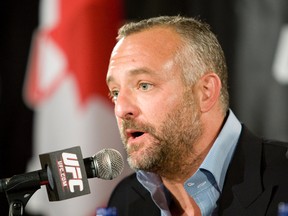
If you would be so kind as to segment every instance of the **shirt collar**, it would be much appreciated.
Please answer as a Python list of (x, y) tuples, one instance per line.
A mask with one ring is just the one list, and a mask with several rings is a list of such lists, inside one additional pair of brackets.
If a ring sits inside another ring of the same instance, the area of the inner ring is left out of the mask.
[(212, 173), (219, 188), (221, 192), (222, 190), (226, 173), (230, 162), (232, 157), (240, 135), (242, 127), (241, 123), (239, 121), (231, 110), (229, 110), (228, 117), (220, 133), (214, 143), (208, 154), (201, 165), (199, 169), (203, 169), (207, 170)]

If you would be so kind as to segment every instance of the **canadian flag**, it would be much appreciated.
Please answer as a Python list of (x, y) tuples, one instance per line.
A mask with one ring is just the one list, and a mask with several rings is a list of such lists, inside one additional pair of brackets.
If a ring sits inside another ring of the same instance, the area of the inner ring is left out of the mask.
[[(108, 91), (105, 80), (110, 54), (116, 41), (117, 30), (122, 21), (122, 0), (42, 0), (40, 4), (40, 24), (34, 38), (26, 80), (25, 98), (27, 102), (35, 111), (34, 130), (33, 157), (28, 165), (28, 171), (40, 169), (38, 154), (69, 148), (75, 146), (80, 146), (84, 158), (90, 156), (104, 148), (115, 148), (125, 157), (114, 116), (112, 103), (108, 99)], [(39, 213), (49, 216), (59, 215), (80, 216), (96, 215), (96, 208), (105, 206), (114, 187), (121, 179), (131, 171), (125, 163), (125, 168), (122, 174), (115, 179), (110, 181), (98, 179), (89, 179), (91, 194), (58, 202), (49, 202), (46, 191), (42, 189), (37, 191), (29, 201), (26, 210), (35, 213)]]

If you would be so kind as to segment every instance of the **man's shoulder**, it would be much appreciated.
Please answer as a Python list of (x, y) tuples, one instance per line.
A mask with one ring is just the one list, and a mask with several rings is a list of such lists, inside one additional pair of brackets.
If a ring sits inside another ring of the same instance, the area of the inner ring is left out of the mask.
[(262, 165), (263, 164), (266, 168), (266, 169), (270, 171), (269, 174), (267, 173), (268, 176), (273, 176), (272, 173), (279, 176), (286, 176), (286, 182), (288, 179), (288, 143), (286, 142), (279, 141), (273, 140), (269, 140), (263, 139), (262, 145), (263, 147), (262, 155), (263, 161)]
[[(243, 145), (244, 144), (249, 151), (254, 150), (254, 151), (259, 150), (261, 150), (262, 154), (262, 159), (264, 159), (266, 164), (268, 165), (270, 163), (274, 161), (280, 161), (287, 165), (288, 161), (288, 142), (281, 141), (277, 140), (262, 138), (259, 137), (249, 130), (247, 127), (243, 126), (243, 128), (239, 141)], [(251, 155), (251, 153), (256, 153), (254, 152), (250, 152)]]
[(273, 140), (263, 139), (253, 134), (253, 133), (243, 125), (241, 134), (234, 154), (226, 175), (220, 203), (220, 207), (219, 210), (221, 215), (276, 215), (279, 202), (288, 202), (287, 193), (288, 195), (288, 159), (287, 157), (288, 143)]
[(246, 152), (247, 153), (243, 155), (250, 157), (249, 162), (254, 163), (256, 158), (259, 158), (261, 162), (260, 165), (262, 174), (264, 179), (273, 179), (274, 182), (278, 177), (288, 182), (288, 142), (285, 142), (276, 140), (261, 138), (255, 135), (247, 129), (248, 128), (243, 127), (243, 135), (241, 140), (242, 146), (245, 145)]
[(269, 148), (277, 149), (282, 150), (280, 149), (284, 150), (287, 150), (288, 148), (288, 142), (276, 140), (268, 139), (262, 139), (262, 141), (264, 145), (265, 146)]

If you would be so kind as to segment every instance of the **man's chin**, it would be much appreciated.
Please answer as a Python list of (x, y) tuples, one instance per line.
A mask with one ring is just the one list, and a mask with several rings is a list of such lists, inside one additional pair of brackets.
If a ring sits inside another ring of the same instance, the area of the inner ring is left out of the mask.
[(129, 165), (132, 169), (137, 170), (141, 170), (146, 166), (142, 166), (145, 165), (142, 163), (144, 162), (140, 160), (143, 159), (139, 157), (141, 157), (141, 155), (137, 157), (138, 156), (132, 155), (134, 156), (129, 156), (127, 159)]
[(138, 158), (128, 157), (127, 161), (131, 169), (135, 170), (136, 171), (141, 170), (149, 172), (153, 172), (156, 171), (156, 170), (152, 163), (151, 164), (151, 160), (144, 160), (146, 161), (142, 160), (142, 161)]
[(136, 171), (141, 170), (141, 166), (140, 168), (139, 165), (135, 160), (130, 157), (128, 157), (127, 159), (128, 165), (129, 163), (130, 168)]

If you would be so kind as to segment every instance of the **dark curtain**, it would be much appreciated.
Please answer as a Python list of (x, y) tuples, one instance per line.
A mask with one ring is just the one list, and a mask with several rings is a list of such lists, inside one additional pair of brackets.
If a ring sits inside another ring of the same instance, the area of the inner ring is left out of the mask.
[[(32, 123), (33, 113), (25, 104), (22, 97), (24, 80), (26, 69), (32, 34), (38, 23), (38, 0), (32, 0), (18, 1), (14, 0), (3, 0), (0, 4), (0, 27), (1, 31), (0, 36), (0, 135), (0, 179), (25, 172), (27, 161), (31, 155), (32, 137)], [(8, 215), (8, 203), (4, 194), (0, 193), (0, 215)]]

